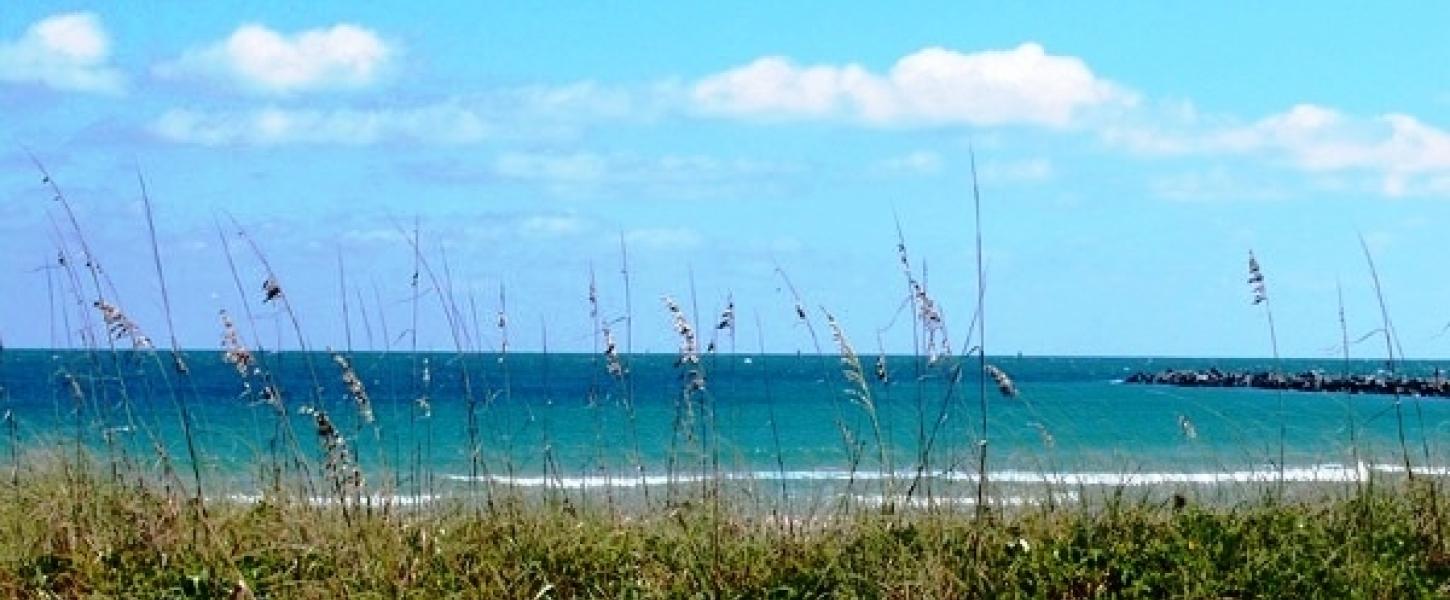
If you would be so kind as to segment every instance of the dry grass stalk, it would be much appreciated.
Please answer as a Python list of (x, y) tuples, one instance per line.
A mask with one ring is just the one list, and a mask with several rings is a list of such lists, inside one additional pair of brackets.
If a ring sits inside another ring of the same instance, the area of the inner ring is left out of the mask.
[(428, 358), (424, 357), (421, 362), (421, 370), (420, 374), (421, 386), (420, 394), (414, 401), (419, 413), (422, 418), (426, 418), (431, 417), (431, 406), (430, 393), (432, 381), (432, 376), (430, 363)]
[(845, 334), (839, 323), (832, 314), (826, 313), (827, 325), (838, 348), (843, 376), (852, 387), (847, 389), (847, 394), (853, 401), (869, 411), (874, 413), (875, 408), (873, 403), (863, 367), (860, 361), (859, 356)]
[(997, 366), (988, 364), (986, 368), (989, 375), (994, 381), (998, 389), (1002, 396), (1010, 398), (1018, 396), (1018, 391), (1014, 382), (1009, 375)]
[(115, 305), (103, 299), (94, 302), (94, 306), (100, 313), (111, 339), (116, 340), (129, 339), (134, 349), (142, 350), (154, 348), (151, 340), (145, 335), (137, 324), (133, 321)]
[(704, 371), (700, 363), (697, 338), (694, 327), (682, 309), (672, 297), (666, 296), (662, 299), (670, 314), (673, 327), (680, 340), (679, 352), (674, 365), (678, 368), (682, 368), (685, 385), (683, 392), (684, 410), (682, 427), (687, 434), (692, 437), (695, 420), (693, 396), (697, 393), (705, 391), (706, 385)]
[(884, 507), (890, 511), (893, 500), (891, 492), (894, 471), (892, 467), (878, 416), (877, 409), (866, 374), (858, 355), (836, 318), (826, 311), (827, 325), (838, 347), (842, 375), (850, 386), (845, 391), (848, 398), (865, 412), (872, 427), (877, 448), (882, 486), (882, 494), (885, 501)]
[(375, 420), (370, 398), (362, 381), (346, 357), (338, 353), (333, 353), (333, 361), (340, 368), (342, 378), (349, 395), (356, 407), (359, 416), (365, 424), (373, 424)]
[(236, 327), (228, 312), (223, 309), (219, 313), (223, 329), (222, 337), (223, 357), (224, 362), (233, 366), (239, 375), (246, 379), (251, 375), (255, 366), (255, 357), (249, 348), (244, 344)]
[(680, 339), (679, 353), (676, 362), (676, 366), (699, 364), (698, 343), (694, 328), (676, 301), (672, 297), (666, 296), (662, 299), (670, 314), (673, 327)]
[(354, 459), (344, 436), (340, 433), (324, 410), (312, 407), (301, 407), (299, 413), (313, 417), (316, 427), (316, 433), (323, 447), (325, 455), (324, 467), (341, 501), (348, 497), (361, 491), (364, 482), (361, 470)]
[(735, 304), (733, 300), (733, 294), (727, 297), (726, 306), (717, 321), (712, 334), (712, 338), (707, 347), (707, 353), (714, 354), (718, 349), (718, 345), (716, 339), (721, 331), (726, 332), (732, 341), (733, 347), (733, 341), (736, 331), (736, 323)]
[[(1267, 321), (1274, 363), (1274, 378), (1280, 377), (1280, 358), (1277, 342), (1277, 335), (1271, 305), (1267, 291), (1265, 278), (1254, 253), (1250, 249), (1248, 263), (1249, 275), (1247, 281), (1250, 287), (1253, 305), (1263, 305)], [(1287, 418), (1282, 390), (1277, 387), (1275, 389), (1278, 402), (1278, 418), (1279, 422), (1278, 443), (1278, 477), (1279, 492), (1282, 496), (1285, 483), (1284, 478), (1286, 455), (1286, 422)]]
[(615, 338), (611, 327), (607, 324), (602, 327), (603, 343), (603, 354), (605, 358), (606, 365), (606, 369), (610, 376), (616, 379), (621, 379), (625, 376), (625, 371), (619, 354), (617, 342)]
[(926, 352), (928, 359), (928, 365), (935, 365), (940, 358), (950, 354), (950, 343), (948, 339), (944, 318), (938, 305), (928, 293), (924, 283), (916, 277), (911, 265), (899, 222), (897, 226), (898, 240), (897, 248), (899, 261), (908, 283), (921, 328), (926, 338)]
[(261, 286), (264, 293), (263, 303), (268, 303), (283, 296), (283, 292), (279, 283), (275, 277), (269, 276), (264, 281)]

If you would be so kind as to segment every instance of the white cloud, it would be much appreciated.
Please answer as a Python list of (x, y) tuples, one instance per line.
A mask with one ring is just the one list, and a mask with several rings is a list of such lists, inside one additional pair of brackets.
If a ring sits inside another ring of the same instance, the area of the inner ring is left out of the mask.
[(155, 66), (154, 73), (162, 78), (197, 79), (230, 85), (252, 92), (281, 95), (330, 89), (354, 89), (368, 86), (377, 81), (395, 51), (372, 30), (344, 23), (327, 28), (313, 29), (287, 35), (257, 24), (242, 25), (225, 39), (204, 47), (186, 51), (180, 58)]
[(934, 174), (940, 172), (943, 162), (941, 156), (935, 152), (924, 150), (917, 150), (903, 155), (891, 157), (878, 162), (876, 166), (878, 171), (893, 173), (928, 174)]
[(1045, 158), (1033, 158), (1011, 161), (988, 161), (980, 165), (979, 170), (980, 177), (984, 182), (999, 183), (1018, 183), (1039, 182), (1051, 179), (1054, 174), (1053, 162)]
[(1149, 189), (1158, 197), (1169, 200), (1189, 202), (1211, 201), (1266, 200), (1282, 199), (1288, 196), (1288, 191), (1273, 183), (1248, 177), (1241, 173), (1219, 166), (1209, 168), (1178, 173), (1153, 178), (1148, 183)]
[(1179, 125), (1177, 130), (1154, 127), (1126, 127), (1103, 130), (1103, 138), (1107, 143), (1147, 155), (1236, 155), (1265, 157), (1306, 173), (1321, 174), (1368, 174), (1376, 178), (1379, 192), (1390, 197), (1414, 193), (1434, 193), (1443, 187), (1439, 182), (1450, 176), (1450, 133), (1407, 114), (1389, 113), (1367, 118), (1348, 115), (1328, 107), (1311, 104), (1302, 104), (1247, 124)]
[(161, 139), (174, 142), (215, 145), (337, 144), (356, 145), (397, 142), (456, 144), (490, 141), (566, 142), (577, 139), (590, 125), (605, 121), (647, 120), (663, 112), (667, 91), (659, 86), (639, 89), (605, 86), (586, 81), (556, 86), (530, 86), (502, 89), (405, 105), (375, 106), (289, 107), (275, 104), (243, 109), (201, 110), (174, 107), (152, 121), (147, 128)]
[(12, 41), (0, 41), (0, 82), (40, 84), (58, 90), (106, 93), (121, 93), (126, 83), (120, 71), (109, 65), (110, 41), (96, 14), (81, 12), (51, 16), (29, 26), (21, 37)]
[(1080, 58), (1048, 54), (1039, 44), (1027, 43), (1010, 50), (965, 53), (938, 47), (929, 47), (899, 59), (886, 74), (876, 74), (857, 64), (800, 66), (783, 57), (768, 57), (700, 80), (691, 91), (696, 108), (708, 114), (767, 119), (841, 119), (879, 126), (904, 125), (1001, 125), (1024, 124), (1063, 128), (1074, 124), (1095, 108), (1134, 105), (1136, 95), (1094, 74)]
[(518, 224), (519, 231), (524, 236), (540, 238), (552, 238), (563, 237), (582, 233), (591, 227), (591, 223), (576, 215), (541, 214), (524, 217)]
[(247, 111), (204, 112), (182, 109), (169, 110), (150, 124), (151, 133), (167, 141), (213, 146), (244, 145), (262, 146), (294, 143), (360, 145), (394, 142), (457, 144), (477, 142), (489, 137), (492, 127), (477, 111), (451, 102), (413, 108), (397, 109), (289, 109), (270, 107)]
[(624, 233), (624, 238), (627, 244), (645, 249), (662, 250), (685, 250), (700, 246), (704, 240), (702, 235), (696, 230), (685, 227), (662, 227), (658, 228), (644, 228), (631, 230)]
[(489, 168), (490, 174), (497, 179), (541, 186), (554, 193), (568, 195), (592, 193), (610, 193), (688, 199), (706, 197), (754, 195), (775, 192), (782, 179), (800, 171), (795, 165), (769, 163), (742, 159), (724, 159), (695, 155), (671, 155), (647, 157), (586, 152), (550, 153), (506, 152), (497, 156)]
[(1419, 177), (1450, 175), (1450, 133), (1405, 114), (1391, 113), (1368, 119), (1355, 119), (1329, 109), (1310, 105), (1300, 105), (1285, 113), (1267, 118), (1241, 132), (1239, 141), (1248, 149), (1266, 148), (1284, 153), (1298, 168), (1312, 172), (1368, 171), (1381, 176), (1381, 191), (1388, 196), (1404, 195)]
[(604, 157), (590, 153), (556, 154), (542, 154), (511, 152), (500, 155), (496, 158), (493, 165), (493, 171), (497, 176), (509, 179), (544, 181), (561, 184), (586, 184), (599, 182), (607, 176), (619, 177), (623, 174), (609, 168)]

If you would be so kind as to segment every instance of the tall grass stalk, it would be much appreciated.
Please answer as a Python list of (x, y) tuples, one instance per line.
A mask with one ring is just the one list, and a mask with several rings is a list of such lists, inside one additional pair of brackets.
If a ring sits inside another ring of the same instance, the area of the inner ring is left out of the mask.
[[(755, 317), (758, 345), (758, 357), (764, 396), (767, 403), (774, 455), (776, 463), (780, 497), (774, 515), (792, 514), (792, 504), (788, 493), (783, 449), (782, 449), (775, 397), (772, 391), (770, 366), (766, 352), (764, 328), (758, 312)], [(794, 521), (790, 519), (785, 519), (792, 530)]]
[(470, 473), (469, 482), (469, 496), (474, 509), (478, 511), (478, 483), (482, 477), (487, 481), (483, 502), (491, 514), (495, 509), (492, 476), (481, 445), (478, 417), (479, 402), (466, 361), (468, 353), (461, 330), (463, 325), (458, 318), (460, 314), (452, 298), (423, 254), (416, 240), (403, 232), (403, 237), (412, 246), (417, 264), (427, 276), (432, 287), (439, 299), (440, 308), (448, 324), (455, 351), (466, 409), (466, 426), (469, 445), (468, 452)]
[[(1350, 445), (1351, 457), (1356, 474), (1355, 480), (1357, 489), (1363, 494), (1363, 488), (1366, 483), (1360, 475), (1363, 462), (1360, 452), (1358, 432), (1358, 419), (1356, 414), (1355, 403), (1351, 390), (1346, 389), (1344, 399), (1346, 414), (1346, 422)], [(1347, 380), (1350, 375), (1350, 355), (1349, 348), (1350, 344), (1343, 295), (1342, 285), (1336, 280), (1337, 314), (1341, 336), (1342, 368), (1341, 377)]]
[[(513, 380), (509, 353), (511, 346), (511, 314), (508, 308), (506, 285), (501, 281), (498, 290), (498, 307), (496, 325), (500, 341), (496, 361), (499, 368), (502, 382), (501, 394), (506, 406), (513, 407)], [(505, 450), (506, 457), (505, 468), (512, 486), (515, 474), (511, 448)], [(533, 422), (534, 416), (532, 404), (526, 400), (525, 405), (529, 424)], [(491, 405), (492, 396), (488, 397)]]
[(989, 435), (988, 430), (989, 420), (986, 384), (988, 373), (986, 359), (987, 350), (985, 296), (985, 278), (981, 210), (981, 199), (976, 166), (974, 149), (969, 149), (972, 183), (976, 255), (977, 295), (978, 362), (980, 429), (980, 436), (977, 444), (978, 452), (978, 472), (975, 509), (977, 518), (981, 519), (986, 509), (986, 500), (989, 492), (988, 453)]
[[(1372, 255), (1362, 234), (1359, 240), (1371, 273), (1382, 318), (1391, 378), (1395, 378), (1395, 352), (1398, 348), (1398, 337), (1386, 307), (1381, 284)], [(1430, 515), (1435, 533), (1436, 545), (1442, 548), (1446, 545), (1442, 526), (1442, 518), (1439, 502), (1440, 483), (1432, 476), (1427, 478), (1425, 484), (1428, 489)], [(1400, 386), (1398, 381), (1392, 381), (1399, 439), (1408, 479), (1413, 481), (1415, 477), (1412, 467), (1405, 435)], [(1420, 431), (1425, 468), (1432, 473), (1434, 468), (1429, 439), (1426, 431), (1420, 397), (1417, 393), (1413, 398), (1416, 415)], [(1403, 358), (1403, 351), (1399, 350), (1399, 355)]]
[(1249, 256), (1249, 282), (1253, 296), (1253, 304), (1263, 306), (1266, 318), (1272, 353), (1273, 365), (1271, 376), (1277, 400), (1278, 442), (1277, 478), (1277, 492), (1281, 501), (1284, 492), (1285, 458), (1287, 415), (1284, 400), (1281, 361), (1277, 341), (1277, 335), (1270, 296), (1267, 292), (1267, 283), (1254, 253), (1250, 249)]
[[(120, 315), (118, 294), (89, 243), (69, 199), (41, 161), (33, 154), (28, 155), (42, 178), (42, 182), (51, 194), (52, 200), (61, 206), (71, 233), (80, 248), (84, 266), (91, 283), (90, 293), (86, 291), (73, 267), (73, 261), (66, 258), (70, 254), (59, 226), (52, 221), (62, 262), (70, 276), (78, 307), (91, 306), (104, 314), (99, 336), (107, 345), (111, 373), (105, 373), (98, 357), (100, 346), (86, 310), (81, 310), (89, 337), (93, 366), (91, 376), (93, 393), (99, 391), (94, 400), (100, 409), (97, 413), (101, 420), (101, 434), (107, 445), (112, 479), (119, 481), (122, 476), (122, 465), (129, 471), (131, 460), (126, 443), (115, 443), (115, 434), (135, 432), (137, 426), (120, 354), (115, 343), (118, 338), (129, 337), (135, 349), (150, 343), (129, 320), (120, 320), (114, 329), (108, 315)], [(114, 381), (126, 422), (119, 427), (112, 423), (109, 414), (109, 398), (111, 386), (104, 383), (103, 379)], [(156, 446), (154, 434), (149, 440)], [(163, 462), (170, 463), (163, 455)]]
[[(410, 341), (412, 398), (410, 405), (409, 434), (414, 441), (413, 456), (414, 495), (420, 494), (423, 466), (425, 458), (422, 444), (426, 442), (428, 447), (427, 462), (431, 470), (432, 458), (431, 454), (432, 438), (430, 389), (431, 377), (427, 358), (420, 356), (418, 342), (420, 303), (423, 292), (420, 288), (421, 262), (421, 236), (419, 219), (415, 216), (413, 224), (411, 243), (412, 269), (409, 286), (410, 326), (407, 333)], [(417, 430), (418, 420), (425, 420), (426, 438), (419, 438)], [(429, 496), (434, 493), (431, 474), (427, 481)]]
[(639, 439), (638, 423), (635, 399), (635, 386), (632, 372), (630, 367), (634, 358), (633, 349), (633, 318), (631, 280), (626, 239), (622, 231), (619, 236), (620, 277), (623, 286), (624, 314), (622, 318), (625, 325), (625, 350), (622, 357), (616, 356), (618, 364), (618, 379), (623, 388), (624, 399), (623, 403), (628, 423), (630, 441), (633, 449), (633, 461), (645, 505), (650, 506), (650, 496), (643, 456)]
[[(905, 240), (899, 216), (893, 207), (893, 221), (896, 229), (898, 257), (906, 277), (906, 303), (911, 321), (912, 345), (912, 362), (915, 402), (917, 417), (917, 455), (916, 474), (908, 488), (905, 501), (910, 502), (923, 473), (931, 470), (927, 439), (927, 424), (925, 402), (925, 370), (922, 364), (923, 359), (915, 280), (912, 274)], [(885, 348), (878, 330), (878, 345), (880, 349), (877, 378), (884, 385), (889, 385)], [(928, 483), (926, 493), (929, 503), (932, 493), (932, 486)]]
[[(608, 333), (600, 311), (598, 283), (592, 260), (588, 270), (588, 289), (587, 293), (588, 313), (591, 326), (591, 347), (589, 363), (589, 382), (586, 394), (586, 405), (592, 417), (594, 440), (594, 472), (604, 474), (606, 503), (611, 516), (618, 516), (614, 494), (615, 485), (613, 467), (608, 459), (607, 445), (605, 441), (606, 422), (600, 380), (601, 371), (613, 380), (619, 372), (617, 349), (611, 333)], [(601, 348), (601, 336), (605, 337), (607, 347)], [(599, 368), (601, 357), (605, 362), (604, 369)]]
[(844, 391), (849, 399), (863, 410), (871, 427), (877, 452), (878, 466), (878, 476), (881, 483), (882, 505), (883, 512), (891, 513), (895, 511), (894, 485), (895, 475), (887, 443), (884, 436), (868, 377), (856, 351), (846, 336), (842, 327), (831, 313), (822, 308), (825, 318), (839, 349), (842, 375), (849, 387)]
[(0, 425), (5, 428), (10, 452), (11, 466), (10, 482), (12, 486), (18, 486), (20, 465), (19, 456), (19, 444), (18, 423), (12, 404), (13, 399), (9, 385), (5, 360), (7, 352), (3, 336), (0, 334), (0, 412)]
[(541, 347), (540, 356), (540, 384), (543, 397), (543, 405), (540, 410), (541, 415), (538, 420), (540, 425), (543, 444), (543, 475), (546, 481), (552, 481), (567, 506), (568, 495), (563, 483), (563, 474), (557, 459), (555, 444), (553, 437), (551, 416), (554, 403), (553, 383), (551, 377), (551, 360), (547, 319), (541, 314), (539, 319)]
[(324, 387), (297, 312), (279, 277), (259, 244), (235, 218), (227, 214), (237, 236), (244, 241), (253, 256), (262, 267), (266, 278), (262, 283), (263, 303), (278, 302), (287, 318), (295, 337), (298, 349), (308, 373), (311, 382), (310, 397), (317, 407), (326, 409), (328, 405), (324, 396)]
[(1393, 328), (1387, 308), (1374, 260), (1366, 242), (1361, 234), (1359, 241), (1370, 271), (1382, 320), (1382, 328), (1386, 349), (1386, 363), (1396, 417), (1398, 440), (1408, 479), (1414, 481), (1415, 475), (1406, 437), (1401, 395), (1396, 381), (1396, 359)]
[[(102, 407), (110, 403), (106, 399), (113, 381), (125, 418), (125, 425), (116, 427), (103, 423), (102, 434), (110, 451), (119, 448), (120, 464), (112, 461), (112, 478), (119, 481), (122, 475), (119, 467), (124, 464), (126, 471), (140, 477), (131, 461), (127, 442), (115, 443), (116, 434), (123, 433), (129, 436), (139, 428), (154, 452), (165, 478), (175, 482), (178, 489), (184, 488), (175, 472), (169, 450), (149, 422), (136, 420), (127, 374), (132, 365), (125, 365), (116, 342), (126, 338), (132, 347), (125, 358), (134, 358), (145, 352), (157, 359), (158, 374), (170, 382), (151, 341), (142, 330), (120, 307), (120, 295), (110, 277), (103, 269), (91, 247), (69, 200), (38, 158), (31, 154), (30, 158), (42, 176), (42, 183), (48, 187), (54, 201), (62, 207), (72, 234), (81, 248), (86, 269), (90, 276), (94, 300), (88, 303), (101, 313), (102, 335), (109, 350), (111, 374), (104, 377), (109, 381), (94, 386), (103, 392), (97, 401)], [(52, 220), (62, 258), (62, 263), (70, 271), (78, 303), (81, 304), (82, 287), (66, 259), (64, 237)], [(101, 368), (94, 368), (93, 377), (102, 375)], [(145, 197), (145, 188), (142, 180), (141, 190)], [(173, 401), (177, 400), (173, 387)], [(99, 414), (105, 415), (107, 411), (103, 409)], [(184, 367), (178, 360), (177, 365)]]
[[(950, 417), (954, 398), (962, 386), (968, 360), (981, 351), (979, 347), (969, 346), (974, 335), (981, 316), (979, 311), (974, 311), (964, 340), (962, 350), (951, 364), (946, 381), (946, 385), (936, 416), (927, 435), (923, 453), (930, 456), (934, 449), (940, 436), (944, 431)], [(909, 500), (930, 474), (922, 464), (918, 464), (916, 473), (905, 495)], [(928, 502), (932, 498), (928, 494)]]
[[(313, 492), (309, 465), (291, 422), (287, 397), (290, 392), (284, 389), (270, 366), (266, 351), (260, 342), (260, 330), (245, 287), (242, 282), (231, 247), (229, 238), (218, 221), (216, 228), (223, 253), (236, 292), (254, 339), (254, 351), (247, 354), (255, 363), (254, 368), (250, 363), (238, 365), (249, 400), (254, 399), (272, 408), (275, 419), (274, 433), (268, 443), (273, 459), (270, 477), (270, 489), (280, 491), (284, 483), (284, 474), (294, 469), (304, 474), (301, 480), (303, 497), (311, 496)], [(248, 382), (254, 374), (260, 378), (263, 388), (253, 397), (254, 390)]]
[[(143, 203), (155, 271), (157, 276), (166, 324), (172, 365), (178, 376), (187, 382), (193, 397), (197, 396), (195, 385), (190, 376), (190, 370), (186, 364), (175, 331), (174, 318), (160, 250), (157, 240), (153, 208), (144, 178), (138, 171), (137, 178)], [(172, 388), (172, 397), (175, 402), (186, 445), (196, 492), (194, 498), (199, 511), (205, 512), (205, 497), (201, 472), (201, 462), (194, 431), (194, 422), (186, 397)], [(164, 375), (166, 369), (158, 364), (158, 371)], [(170, 379), (166, 378), (167, 383), (170, 388)]]
[[(802, 297), (787, 273), (778, 263), (775, 267), (775, 272), (784, 284), (792, 299), (796, 323), (805, 327), (821, 369), (822, 381), (829, 382), (835, 379), (837, 372), (830, 365)], [(847, 458), (850, 470), (845, 497), (849, 498), (854, 488), (856, 471), (859, 461), (861, 452), (852, 432), (846, 423), (844, 411), (838, 398), (832, 394), (833, 420), (841, 439), (844, 452)]]

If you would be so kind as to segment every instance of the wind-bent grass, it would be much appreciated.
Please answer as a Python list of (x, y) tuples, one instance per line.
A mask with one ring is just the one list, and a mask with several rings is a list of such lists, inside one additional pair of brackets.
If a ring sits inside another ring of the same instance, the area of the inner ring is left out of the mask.
[[(226, 483), (203, 478), (184, 396), (175, 396), (196, 479), (194, 495), (176, 482), (164, 444), (157, 443), (158, 467), (125, 457), (126, 444), (112, 444), (106, 390), (125, 385), (128, 374), (101, 364), (102, 345), (118, 360), (116, 330), (136, 343), (140, 330), (113, 305), (96, 321), (89, 300), (119, 296), (97, 269), (88, 290), (59, 232), (56, 244), (85, 328), (80, 332), (91, 371), (74, 374), (62, 363), (51, 392), (74, 401), (75, 447), (46, 454), (46, 439), (21, 440), (13, 416), (6, 413), (12, 466), (0, 518), (0, 596), (399, 597), (676, 597), (709, 591), (712, 597), (902, 597), (1423, 596), (1450, 593), (1440, 501), (1426, 441), (1426, 474), (1406, 468), (1411, 480), (1358, 487), (1351, 494), (1206, 503), (1180, 490), (1089, 486), (1058, 477), (1052, 433), (1034, 405), (1019, 397), (1047, 452), (1045, 503), (1013, 494), (1029, 485), (1008, 475), (1011, 454), (996, 450), (1000, 472), (988, 472), (988, 378), (1006, 398), (1018, 396), (1012, 379), (985, 356), (985, 278), (981, 210), (973, 156), (973, 198), (976, 211), (977, 305), (961, 353), (949, 354), (944, 320), (926, 289), (925, 263), (917, 280), (897, 231), (912, 318), (917, 377), (915, 475), (904, 493), (897, 489), (891, 408), (833, 316), (823, 315), (843, 361), (834, 367), (824, 353), (800, 295), (782, 269), (776, 268), (813, 343), (825, 386), (848, 385), (855, 424), (848, 424), (837, 393), (831, 402), (850, 474), (843, 484), (814, 487), (815, 503), (792, 494), (759, 317), (760, 365), (780, 498), (771, 505), (754, 477), (722, 472), (718, 403), (705, 375), (719, 376), (714, 353), (719, 332), (728, 331), (733, 358), (736, 306), (731, 295), (704, 352), (693, 278), (690, 282), (692, 320), (671, 298), (664, 301), (680, 343), (676, 385), (669, 394), (676, 410), (664, 504), (651, 503), (635, 410), (629, 266), (621, 235), (624, 316), (602, 317), (591, 271), (589, 300), (594, 342), (587, 396), (606, 490), (565, 483), (567, 454), (554, 454), (554, 426), (562, 438), (568, 421), (556, 417), (547, 321), (541, 319), (543, 491), (530, 492), (515, 477), (515, 442), (525, 431), (500, 431), (493, 400), (512, 405), (508, 316), (503, 287), (498, 292), (499, 386), (489, 385), (488, 369), (475, 366), (484, 346), (477, 305), (469, 294), (470, 330), (454, 290), (447, 254), (436, 271), (424, 256), (419, 228), (401, 232), (413, 254), (409, 438), (413, 440), (411, 467), (388, 459), (371, 400), (373, 381), (353, 348), (346, 270), (339, 255), (338, 274), (346, 352), (332, 354), (344, 395), (327, 395), (310, 353), (302, 355), (312, 382), (306, 414), (317, 439), (302, 445), (293, 433), (277, 355), (248, 344), (223, 310), (224, 360), (236, 367), (245, 400), (268, 405), (278, 417), (262, 486), (228, 497)], [(440, 377), (458, 376), (457, 392), (439, 384), (436, 401), (462, 404), (468, 466), (467, 493), (435, 492), (431, 408), (435, 392), (429, 358), (418, 350), (419, 303), (428, 292), (436, 295), (453, 344), (454, 365), (438, 364)], [(296, 312), (257, 242), (232, 223), (266, 274), (260, 291), (243, 286), (225, 233), (217, 227), (253, 341), (259, 334), (250, 302), (273, 303), (290, 322), (299, 350), (309, 348)], [(606, 463), (599, 379), (622, 397), (632, 455), (643, 501), (631, 503)], [(980, 424), (946, 425), (974, 354), (979, 377)], [(354, 435), (371, 426), (379, 461), (367, 468), (382, 486), (363, 481), (364, 442), (338, 427), (341, 406), (326, 406), (325, 398), (349, 398), (358, 418)], [(875, 443), (880, 505), (856, 493), (858, 470), (869, 443), (860, 424), (863, 415)], [(945, 388), (936, 420), (928, 425), (924, 377), (939, 356)], [(975, 488), (975, 497), (933, 498), (932, 482), (949, 473)], [(148, 200), (148, 226), (168, 320), (171, 310)], [(940, 439), (974, 437), (973, 450), (932, 452)], [(404, 468), (412, 469), (413, 503), (396, 496)], [(375, 286), (384, 353), (394, 345)], [(525, 371), (519, 371), (520, 397), (535, 424)], [(97, 426), (84, 418), (98, 419), (107, 454), (92, 457)], [(612, 327), (625, 321), (625, 353), (618, 352)], [(6, 397), (4, 351), (0, 344), (0, 402)], [(676, 473), (678, 463), (696, 458), (696, 473)], [(889, 371), (882, 347), (878, 382), (884, 387)], [(365, 303), (356, 303), (373, 350)], [(1180, 425), (1191, 442), (1192, 421), (1182, 415)], [(82, 262), (94, 262), (82, 238)], [(926, 502), (912, 502), (920, 483)]]

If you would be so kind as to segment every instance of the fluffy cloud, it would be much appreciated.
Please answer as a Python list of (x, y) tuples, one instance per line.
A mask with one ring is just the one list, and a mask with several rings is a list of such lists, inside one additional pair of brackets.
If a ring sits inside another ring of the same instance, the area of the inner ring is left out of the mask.
[(1038, 44), (1027, 43), (1010, 50), (965, 53), (938, 47), (927, 48), (899, 59), (886, 74), (876, 74), (857, 64), (800, 66), (783, 57), (764, 57), (746, 65), (704, 78), (690, 92), (695, 107), (708, 114), (765, 119), (844, 119), (877, 126), (962, 124), (984, 126), (1022, 124), (1056, 127), (1072, 126), (1093, 108), (1136, 104), (1135, 95), (1095, 75), (1082, 60), (1072, 56), (1050, 55)]
[(1422, 176), (1450, 175), (1450, 134), (1409, 115), (1392, 113), (1368, 119), (1356, 119), (1330, 109), (1311, 105), (1299, 105), (1284, 113), (1266, 118), (1245, 129), (1221, 134), (1216, 141), (1231, 149), (1266, 150), (1282, 152), (1298, 168), (1313, 172), (1329, 172), (1366, 170), (1383, 175), (1382, 191), (1388, 195), (1400, 195), (1406, 192), (1411, 179)]
[(1302, 104), (1247, 124), (1235, 125), (1220, 124), (1175, 130), (1147, 127), (1124, 128), (1104, 130), (1104, 140), (1140, 154), (1159, 155), (1243, 155), (1269, 158), (1306, 173), (1327, 174), (1368, 173), (1377, 178), (1380, 192), (1391, 197), (1421, 191), (1435, 192), (1450, 174), (1450, 133), (1407, 114), (1389, 113), (1371, 117), (1352, 116), (1330, 108), (1311, 104)]
[(373, 31), (352, 24), (338, 24), (329, 28), (313, 29), (287, 35), (257, 24), (248, 24), (240, 27), (225, 39), (204, 47), (187, 51), (175, 60), (155, 66), (154, 72), (162, 78), (197, 79), (233, 86), (246, 91), (277, 95), (332, 89), (353, 89), (368, 86), (376, 81), (395, 52)]
[(124, 76), (109, 64), (110, 40), (95, 14), (82, 12), (55, 15), (34, 23), (15, 41), (0, 41), (0, 82), (39, 84), (59, 90), (105, 93), (118, 93), (124, 90)]
[(181, 109), (167, 111), (149, 125), (151, 133), (166, 141), (214, 146), (237, 145), (263, 146), (294, 143), (360, 145), (393, 142), (411, 142), (453, 144), (477, 142), (490, 136), (490, 127), (484, 118), (475, 111), (459, 105), (446, 103), (406, 109), (333, 109), (329, 110), (269, 108), (232, 112), (204, 112)]

